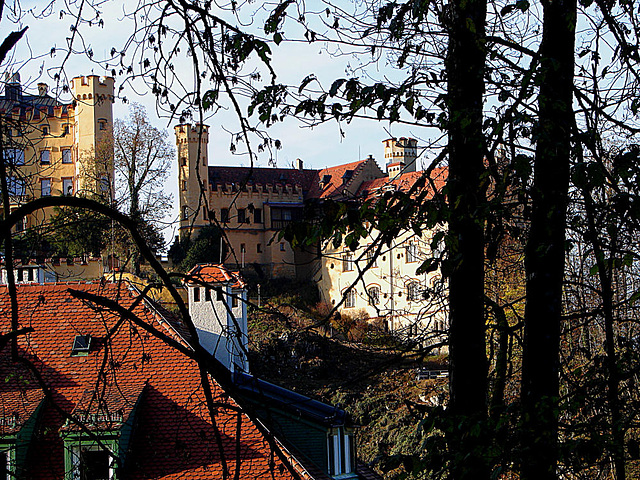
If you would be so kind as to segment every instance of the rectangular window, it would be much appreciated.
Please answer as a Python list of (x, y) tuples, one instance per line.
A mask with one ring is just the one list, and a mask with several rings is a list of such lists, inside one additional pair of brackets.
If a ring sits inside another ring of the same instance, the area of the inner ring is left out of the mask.
[(335, 476), (352, 473), (354, 470), (355, 449), (352, 434), (344, 432), (343, 428), (336, 428), (328, 437), (328, 451), (329, 471), (330, 475)]
[(218, 287), (215, 289), (216, 293), (216, 301), (223, 301), (224, 298), (222, 288)]
[(257, 251), (257, 253), (262, 253), (262, 245), (261, 243), (257, 243), (256, 247)]
[(102, 175), (100, 178), (99, 182), (99, 186), (101, 193), (105, 194), (109, 192), (110, 188), (109, 189), (110, 185), (109, 179), (107, 175)]
[(204, 289), (205, 293), (205, 300), (206, 302), (210, 302), (211, 300), (211, 290), (208, 288), (206, 288)]
[(257, 208), (255, 209), (254, 210), (254, 223), (259, 224), (263, 223), (262, 218), (262, 209)]
[(45, 135), (45, 136), (49, 134), (49, 127), (47, 126), (43, 126), (42, 129), (42, 134)]
[(48, 150), (42, 150), (40, 153), (40, 163), (43, 164), (50, 164), (50, 151)]
[(421, 291), (420, 286), (418, 282), (410, 282), (407, 287), (407, 295), (409, 300), (412, 301), (416, 301), (421, 300)]
[(40, 178), (41, 196), (43, 197), (50, 196), (51, 194), (51, 179), (49, 178), (42, 178), (41, 180)]
[(188, 187), (188, 182), (185, 180), (183, 180), (182, 183), (182, 189), (183, 191), (187, 191)]
[(11, 166), (17, 166), (24, 165), (24, 151), (20, 149), (14, 148), (5, 148), (3, 152), (3, 156), (6, 163)]
[(69, 133), (69, 125), (64, 125), (63, 128), (63, 130), (62, 134), (64, 135), (68, 135)]
[(281, 242), (280, 245), (280, 251), (284, 252), (285, 250), (285, 246), (284, 242)]
[(238, 307), (239, 303), (238, 297), (238, 293), (236, 292), (234, 292), (232, 296), (232, 308), (234, 308)]
[(194, 302), (200, 302), (200, 288), (198, 287), (194, 287)]
[(182, 207), (182, 219), (184, 220), (188, 220), (189, 217), (188, 206), (187, 207), (186, 205)]
[(418, 247), (416, 243), (410, 243), (406, 248), (406, 263), (410, 263), (419, 261), (418, 260)]
[(25, 195), (25, 183), (23, 179), (14, 176), (10, 176), (7, 180), (7, 184), (10, 197), (21, 197)]
[(73, 178), (62, 178), (62, 191), (63, 195), (73, 195), (74, 191)]
[(353, 271), (354, 267), (353, 254), (351, 253), (345, 253), (343, 257), (343, 270), (344, 272)]
[(220, 221), (225, 224), (228, 223), (229, 219), (229, 210), (225, 208), (222, 208), (221, 211), (221, 216)]
[(0, 480), (12, 480), (16, 478), (14, 470), (14, 460), (15, 450), (11, 444), (0, 444)]
[(62, 163), (65, 164), (71, 164), (72, 162), (71, 149), (67, 148), (63, 148), (65, 149), (62, 149)]
[(109, 452), (98, 445), (94, 445), (88, 446), (72, 447), (72, 457), (73, 473), (71, 477), (75, 480), (110, 480), (115, 478), (115, 472), (112, 463), (112, 458)]
[(247, 221), (246, 214), (246, 210), (244, 209), (239, 209), (237, 210), (238, 214), (238, 223), (246, 223)]
[(183, 166), (187, 166), (187, 157), (183, 156), (182, 158), (181, 156), (181, 165)]
[(372, 246), (370, 246), (368, 251), (367, 252), (367, 265), (370, 265), (370, 268), (374, 268), (378, 266), (377, 263), (377, 256), (375, 250)]

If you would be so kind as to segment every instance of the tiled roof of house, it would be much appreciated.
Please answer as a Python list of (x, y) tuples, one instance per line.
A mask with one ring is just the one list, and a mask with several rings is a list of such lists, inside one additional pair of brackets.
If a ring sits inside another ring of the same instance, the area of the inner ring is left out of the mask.
[[(356, 195), (362, 199), (372, 198), (383, 192), (388, 188), (394, 191), (400, 191), (407, 192), (427, 173), (424, 171), (403, 173), (391, 180), (387, 177), (378, 178), (364, 183), (360, 186)], [(444, 167), (434, 169), (431, 173), (431, 178), (427, 179), (423, 188), (427, 188), (431, 190), (441, 191), (446, 184), (448, 169)]]
[(327, 198), (342, 197), (342, 193), (357, 176), (363, 167), (367, 160), (358, 161), (323, 169), (318, 172), (318, 184), (310, 192), (310, 197), (315, 198)]
[(190, 280), (194, 280), (201, 283), (212, 284), (227, 284), (231, 283), (232, 288), (242, 288), (247, 284), (238, 272), (231, 271), (222, 265), (218, 264), (198, 264), (191, 269), (186, 275), (185, 279), (185, 283), (190, 284)]
[[(91, 428), (118, 428), (119, 424), (135, 416), (124, 468), (119, 474), (119, 479), (192, 479), (221, 478), (225, 461), (231, 478), (239, 468), (239, 479), (256, 479), (291, 478), (283, 464), (273, 455), (266, 440), (249, 418), (238, 411), (238, 406), (213, 379), (211, 388), (216, 407), (217, 433), (210, 419), (197, 364), (143, 328), (87, 301), (73, 297), (73, 291), (104, 296), (133, 311), (144, 323), (180, 341), (169, 321), (164, 321), (144, 302), (134, 303), (138, 294), (124, 283), (101, 283), (18, 285), (19, 327), (34, 330), (19, 336), (19, 355), (37, 369), (40, 379), (28, 371), (25, 362), (12, 362), (10, 347), (0, 350), (0, 423), (3, 433), (12, 433), (3, 426), (31, 416), (43, 399), (40, 378), (50, 393), (31, 441), (27, 459), (29, 478), (65, 478), (64, 450), (61, 434), (79, 433), (69, 415), (84, 419)], [(10, 332), (10, 300), (6, 287), (0, 287), (0, 335)], [(77, 335), (91, 336), (90, 349), (83, 355), (72, 355), (72, 346)]]
[(287, 186), (285, 185), (300, 186), (303, 192), (308, 192), (317, 180), (317, 170), (284, 168), (244, 167), (208, 166), (209, 182), (212, 188), (218, 185), (234, 184), (238, 186), (245, 182), (249, 185), (254, 185), (261, 184), (264, 186), (270, 184), (274, 186), (278, 185)]

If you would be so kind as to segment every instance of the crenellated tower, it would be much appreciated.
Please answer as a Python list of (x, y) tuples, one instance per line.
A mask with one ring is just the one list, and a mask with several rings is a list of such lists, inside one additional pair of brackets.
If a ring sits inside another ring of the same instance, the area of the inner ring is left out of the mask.
[(178, 162), (178, 171), (180, 210), (180, 235), (182, 236), (207, 224), (208, 223), (207, 208), (209, 189), (208, 154), (208, 126), (197, 123), (193, 125), (187, 124), (179, 124), (175, 128)]
[(383, 141), (384, 147), (384, 153), (388, 176), (392, 179), (402, 173), (412, 172), (416, 172), (417, 146), (417, 140), (413, 138), (408, 138), (404, 137), (398, 138), (393, 137)]
[(114, 79), (110, 77), (101, 77), (94, 75), (74, 77), (71, 82), (71, 88), (74, 98), (75, 125), (73, 125), (74, 145), (75, 149), (74, 156), (77, 160), (75, 164), (78, 183), (77, 187), (79, 191), (100, 191), (106, 188), (106, 181), (112, 182), (113, 176), (113, 141), (112, 132), (113, 122), (112, 105), (114, 101)]

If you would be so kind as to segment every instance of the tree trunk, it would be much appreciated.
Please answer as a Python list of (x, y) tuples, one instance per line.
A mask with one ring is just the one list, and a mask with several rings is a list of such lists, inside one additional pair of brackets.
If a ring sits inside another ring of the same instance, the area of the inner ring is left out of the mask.
[(452, 476), (457, 479), (481, 479), (489, 477), (486, 453), (491, 442), (484, 436), (487, 413), (487, 364), (485, 344), (484, 299), (484, 226), (482, 210), (485, 206), (486, 188), (483, 174), (484, 142), (482, 129), (484, 84), (486, 4), (484, 0), (469, 0), (461, 3), (455, 0), (450, 3), (451, 19), (446, 67), (448, 82), (449, 130), (448, 137), (449, 175), (447, 189), (451, 208), (449, 226), (451, 272), (449, 280), (450, 320), (450, 406), (451, 424), (449, 439), (452, 456)]
[(559, 384), (558, 374), (559, 362), (559, 342), (565, 254), (565, 233), (570, 167), (570, 139), (572, 120), (572, 100), (576, 7), (576, 0), (544, 1), (543, 39), (540, 47), (539, 96), (539, 115), (532, 195), (532, 213), (529, 238), (526, 248), (525, 264), (527, 276), (522, 392), (523, 414), (523, 452), (521, 478), (525, 480), (540, 480), (556, 478), (558, 451), (557, 445)]

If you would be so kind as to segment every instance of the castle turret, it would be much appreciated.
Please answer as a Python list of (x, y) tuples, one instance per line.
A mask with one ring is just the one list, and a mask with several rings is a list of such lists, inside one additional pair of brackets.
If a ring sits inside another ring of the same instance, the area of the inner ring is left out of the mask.
[(61, 125), (62, 131), (57, 133), (64, 135), (72, 135), (73, 140), (76, 171), (79, 191), (99, 191), (105, 188), (104, 182), (113, 180), (113, 154), (112, 131), (113, 122), (112, 105), (114, 101), (114, 79), (110, 77), (101, 77), (94, 75), (74, 77), (71, 82), (71, 87), (75, 102), (75, 119), (73, 125), (67, 124)]
[[(209, 186), (208, 163), (208, 126), (200, 124), (191, 125), (187, 124), (182, 124), (175, 127), (178, 161), (179, 196), (180, 204), (180, 233), (183, 235), (208, 223), (207, 208), (204, 199), (208, 197)], [(202, 193), (204, 197), (200, 198)]]
[(402, 173), (412, 172), (416, 172), (417, 144), (417, 140), (412, 138), (407, 138), (403, 137), (399, 138), (392, 137), (383, 141), (384, 147), (384, 154), (387, 170), (387, 174), (391, 180)]

